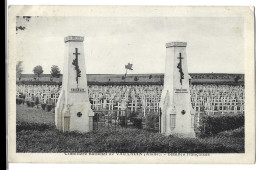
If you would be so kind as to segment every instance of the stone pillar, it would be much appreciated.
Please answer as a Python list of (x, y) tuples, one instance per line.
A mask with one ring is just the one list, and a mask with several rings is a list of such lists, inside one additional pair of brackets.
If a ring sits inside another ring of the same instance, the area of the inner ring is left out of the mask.
[(190, 96), (189, 84), (189, 80), (190, 76), (188, 74), (187, 61), (186, 50), (187, 42), (172, 42), (166, 44), (166, 60), (164, 84), (164, 88), (162, 92), (160, 104), (161, 112), (160, 125), (161, 129), (161, 133), (168, 135), (175, 134), (184, 137), (195, 137), (194, 126), (194, 115), (195, 111), (192, 108)]
[(78, 36), (69, 36), (64, 38), (65, 46), (65, 52), (63, 73), (62, 88), (55, 110), (55, 122), (56, 128), (62, 131), (71, 131), (88, 132), (93, 130), (93, 118), (94, 114), (91, 109), (91, 105), (89, 101), (88, 93), (87, 80), (85, 68), (85, 63), (84, 50), (83, 45), (84, 37)]

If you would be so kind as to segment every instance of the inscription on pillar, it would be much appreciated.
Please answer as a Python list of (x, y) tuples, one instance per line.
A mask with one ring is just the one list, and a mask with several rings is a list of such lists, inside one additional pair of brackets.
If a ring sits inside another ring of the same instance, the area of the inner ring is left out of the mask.
[(188, 90), (186, 89), (175, 89), (175, 93), (188, 93)]
[(83, 88), (71, 88), (71, 91), (69, 92), (75, 92), (73, 93), (81, 92), (85, 92), (85, 89)]

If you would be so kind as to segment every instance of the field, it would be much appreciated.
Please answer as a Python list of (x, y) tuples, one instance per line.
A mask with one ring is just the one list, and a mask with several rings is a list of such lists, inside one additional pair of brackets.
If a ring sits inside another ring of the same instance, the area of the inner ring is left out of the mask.
[(42, 109), (31, 108), (21, 105), (16, 105), (17, 109), (17, 130), (16, 134), (17, 140), (17, 152), (44, 153), (57, 153), (80, 152), (95, 152), (142, 153), (150, 152), (151, 153), (157, 152), (164, 153), (244, 153), (244, 129), (243, 127), (233, 130), (220, 133), (214, 136), (209, 137), (192, 139), (186, 138), (186, 139), (175, 136), (165, 136), (161, 134), (147, 131), (140, 129), (128, 128), (106, 129), (102, 129), (93, 132), (87, 133), (69, 132), (63, 133), (55, 129), (54, 120), (54, 113), (40, 110)]

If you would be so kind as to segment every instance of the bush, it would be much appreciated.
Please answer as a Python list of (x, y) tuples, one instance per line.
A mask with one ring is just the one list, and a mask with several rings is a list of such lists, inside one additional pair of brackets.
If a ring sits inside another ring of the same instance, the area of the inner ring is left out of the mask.
[(31, 106), (31, 102), (30, 101), (26, 101), (27, 106), (30, 107)]
[(37, 107), (38, 109), (38, 104), (40, 104), (39, 97), (36, 97), (35, 100), (35, 104)]
[(52, 110), (53, 106), (52, 104), (47, 104), (46, 107), (48, 112)]
[(133, 125), (135, 128), (142, 129), (142, 119), (140, 118), (133, 118)]
[[(130, 121), (133, 122), (134, 122), (134, 118), (135, 120), (137, 116), (138, 118), (139, 113), (134, 111), (133, 112), (129, 111), (131, 112), (127, 112), (127, 116)], [(126, 110), (128, 110), (127, 108)], [(129, 114), (128, 115), (128, 113), (129, 113)]]
[(220, 132), (236, 129), (240, 127), (244, 126), (244, 114), (235, 114), (231, 115), (214, 115), (208, 116), (210, 115), (204, 115), (201, 119), (200, 128), (199, 126), (200, 134), (198, 135), (203, 136), (212, 136), (217, 134)]
[(21, 94), (20, 97), (21, 98), (25, 100), (25, 96), (26, 98), (25, 94)]
[(123, 127), (127, 126), (127, 117), (125, 116), (120, 116), (119, 119), (120, 120), (119, 123), (120, 126)]
[(159, 114), (155, 112), (151, 112), (147, 114), (146, 113), (145, 120), (145, 129), (149, 131), (157, 131), (159, 130), (158, 126), (159, 128)]
[(44, 103), (41, 104), (42, 110), (45, 110), (46, 104)]
[(25, 103), (25, 99), (23, 98), (21, 98), (21, 102), (23, 103), (20, 104), (24, 104)]
[(19, 105), (23, 103), (24, 103), (24, 99), (20, 98), (16, 98), (16, 104), (20, 104)]
[(34, 107), (35, 103), (36, 102), (32, 101), (30, 103), (31, 107)]

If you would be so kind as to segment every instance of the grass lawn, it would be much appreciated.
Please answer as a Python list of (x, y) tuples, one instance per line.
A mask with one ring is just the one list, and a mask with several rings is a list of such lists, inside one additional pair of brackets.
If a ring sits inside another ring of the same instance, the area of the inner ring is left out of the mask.
[(17, 131), (16, 135), (17, 139), (17, 152), (53, 153), (76, 152), (117, 152), (124, 153), (122, 152), (135, 153), (155, 152), (166, 153), (217, 153), (244, 153), (244, 129), (240, 128), (232, 131), (223, 132), (218, 135), (213, 137), (189, 139), (190, 138), (180, 138), (176, 136), (165, 136), (161, 134), (131, 128), (105, 129), (88, 133), (69, 132), (63, 133), (55, 129), (54, 122), (54, 113), (43, 111), (39, 109), (16, 105), (17, 107)]
[(53, 111), (48, 112), (41, 109), (41, 107), (37, 108), (28, 107), (25, 105), (16, 105), (17, 115), (16, 113), (16, 118), (17, 122), (21, 122), (36, 123), (43, 124), (54, 125), (55, 123), (55, 117)]

